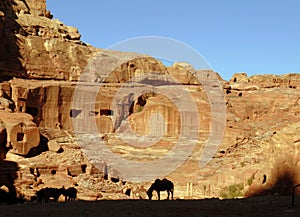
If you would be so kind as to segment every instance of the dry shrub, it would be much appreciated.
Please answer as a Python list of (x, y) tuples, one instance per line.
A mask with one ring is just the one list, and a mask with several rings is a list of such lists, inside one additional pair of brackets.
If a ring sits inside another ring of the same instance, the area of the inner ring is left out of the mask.
[(253, 183), (245, 194), (245, 197), (259, 196), (264, 195), (274, 194), (285, 195), (290, 195), (292, 192), (292, 187), (297, 184), (299, 184), (300, 173), (300, 169), (297, 165), (297, 161), (294, 159), (287, 156), (286, 159), (282, 160), (278, 160), (271, 171), (270, 176), (266, 176), (266, 182), (264, 183)]

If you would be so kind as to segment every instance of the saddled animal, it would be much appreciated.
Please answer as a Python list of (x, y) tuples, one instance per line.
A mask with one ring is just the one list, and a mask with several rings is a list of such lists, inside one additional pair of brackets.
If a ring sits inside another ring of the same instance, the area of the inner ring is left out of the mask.
[(63, 194), (65, 190), (64, 187), (60, 188), (50, 188), (46, 187), (48, 188), (44, 188), (36, 192), (37, 200), (39, 202), (47, 202), (51, 199), (49, 198), (53, 198), (53, 201), (58, 202), (59, 197)]
[(169, 180), (164, 178), (163, 180), (157, 179), (155, 181), (150, 187), (147, 192), (149, 199), (150, 201), (152, 198), (152, 192), (155, 191), (156, 191), (158, 196), (158, 200), (160, 200), (160, 192), (163, 191), (167, 191), (168, 195), (167, 200), (169, 200), (169, 196), (171, 192), (171, 197), (173, 201), (174, 186), (173, 182)]
[(70, 188), (64, 190), (63, 194), (65, 197), (65, 201), (68, 201), (75, 200), (77, 196), (77, 192), (78, 192), (76, 188), (72, 187), (68, 187)]

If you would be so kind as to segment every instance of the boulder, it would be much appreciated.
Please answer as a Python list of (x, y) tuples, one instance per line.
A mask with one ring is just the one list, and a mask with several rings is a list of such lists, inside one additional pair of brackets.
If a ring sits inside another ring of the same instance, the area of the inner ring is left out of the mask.
[(58, 144), (59, 143), (54, 140), (49, 140), (51, 141), (47, 141), (49, 142), (47, 143), (49, 151), (52, 151), (57, 153), (61, 151), (62, 147), (61, 149), (61, 146)]
[(8, 146), (12, 148), (11, 151), (16, 154), (23, 155), (27, 155), (31, 149), (38, 146), (40, 141), (40, 137), (39, 130), (36, 125), (33, 121), (32, 117), (28, 114), (22, 113), (13, 113), (5, 111), (0, 112), (0, 120), (2, 120), (5, 126), (7, 133), (7, 142)]

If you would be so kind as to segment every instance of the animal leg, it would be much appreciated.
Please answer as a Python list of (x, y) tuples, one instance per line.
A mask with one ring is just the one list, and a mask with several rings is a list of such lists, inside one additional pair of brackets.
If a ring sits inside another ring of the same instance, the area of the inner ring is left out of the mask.
[(48, 203), (49, 199), (49, 197), (47, 196), (44, 197), (44, 202), (47, 203)]
[(158, 199), (159, 201), (160, 199), (160, 191), (157, 191)]

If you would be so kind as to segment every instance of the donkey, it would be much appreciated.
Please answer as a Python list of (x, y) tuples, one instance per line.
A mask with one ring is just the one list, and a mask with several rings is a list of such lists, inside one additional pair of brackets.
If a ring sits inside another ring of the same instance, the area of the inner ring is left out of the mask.
[(60, 188), (50, 188), (46, 187), (48, 188), (44, 188), (36, 192), (36, 194), (38, 202), (48, 202), (50, 198), (54, 198), (52, 199), (56, 202), (58, 202), (59, 197), (63, 194), (65, 190), (64, 187)]
[(169, 180), (164, 178), (163, 180), (157, 179), (155, 181), (148, 190), (147, 193), (150, 201), (152, 198), (152, 193), (154, 190), (156, 191), (158, 196), (158, 200), (160, 200), (160, 191), (167, 191), (168, 195), (167, 200), (169, 200), (169, 195), (171, 191), (171, 197), (173, 201), (173, 199), (174, 185), (172, 181)]
[(70, 188), (64, 190), (63, 194), (65, 197), (65, 201), (68, 201), (75, 200), (77, 196), (77, 192), (78, 192), (76, 188), (72, 187), (68, 187)]

